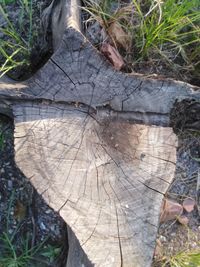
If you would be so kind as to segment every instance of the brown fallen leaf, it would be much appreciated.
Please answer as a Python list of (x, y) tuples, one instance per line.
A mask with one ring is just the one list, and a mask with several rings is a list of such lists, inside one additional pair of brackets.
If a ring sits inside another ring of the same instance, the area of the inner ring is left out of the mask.
[(14, 215), (15, 219), (17, 219), (19, 221), (23, 220), (25, 218), (26, 214), (26, 206), (25, 206), (18, 200), (17, 200), (14, 210)]
[(186, 211), (189, 213), (193, 211), (196, 203), (194, 199), (189, 197), (187, 198), (183, 201), (183, 207), (185, 210)]
[(126, 50), (128, 50), (130, 43), (130, 39), (128, 35), (123, 29), (121, 25), (116, 21), (112, 23), (107, 30), (108, 34), (110, 35), (111, 39), (113, 39), (116, 44), (120, 46)]
[(181, 216), (183, 212), (183, 207), (179, 203), (166, 199), (164, 199), (161, 209), (160, 223), (161, 222), (165, 222), (171, 220), (177, 219), (177, 217)]
[(177, 218), (180, 224), (184, 225), (188, 225), (189, 221), (189, 219), (185, 216), (181, 216), (177, 217)]
[(108, 43), (103, 43), (100, 49), (100, 50), (109, 60), (113, 65), (115, 69), (119, 70), (124, 66), (124, 62), (123, 59), (117, 50), (112, 46)]

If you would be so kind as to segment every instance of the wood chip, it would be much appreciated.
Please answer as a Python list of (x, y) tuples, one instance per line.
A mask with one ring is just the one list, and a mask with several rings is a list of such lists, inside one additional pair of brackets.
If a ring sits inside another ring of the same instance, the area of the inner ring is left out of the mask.
[(183, 206), (184, 210), (188, 212), (189, 213), (193, 211), (196, 203), (194, 199), (192, 198), (188, 198), (190, 197), (186, 198), (183, 202)]
[(183, 212), (183, 207), (179, 203), (166, 199), (164, 199), (161, 210), (160, 222), (162, 222), (162, 223), (167, 221), (177, 219), (177, 217), (181, 216)]
[(112, 46), (108, 43), (103, 43), (100, 50), (101, 50), (101, 51), (109, 60), (113, 65), (115, 69), (120, 70), (124, 66), (124, 62), (123, 59), (117, 50)]

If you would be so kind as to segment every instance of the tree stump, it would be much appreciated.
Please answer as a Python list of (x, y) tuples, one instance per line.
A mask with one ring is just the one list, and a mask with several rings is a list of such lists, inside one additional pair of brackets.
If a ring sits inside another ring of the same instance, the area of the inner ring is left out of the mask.
[(68, 225), (69, 233), (69, 249), (67, 267), (97, 266), (102, 267), (150, 267), (154, 250), (162, 198), (173, 178), (176, 164), (176, 147), (177, 139), (170, 125), (170, 112), (176, 100), (191, 99), (200, 99), (200, 92), (197, 88), (185, 83), (168, 79), (154, 79), (139, 75), (130, 75), (115, 71), (112, 67), (87, 40), (80, 31), (80, 24), (76, 17), (78, 13), (78, 5), (76, 1), (61, 0), (53, 2), (45, 14), (45, 22), (52, 27), (55, 52), (45, 65), (30, 79), (19, 83), (8, 79), (0, 81), (0, 112), (14, 117), (15, 133), (15, 159), (18, 166), (45, 200), (54, 210), (59, 212)]

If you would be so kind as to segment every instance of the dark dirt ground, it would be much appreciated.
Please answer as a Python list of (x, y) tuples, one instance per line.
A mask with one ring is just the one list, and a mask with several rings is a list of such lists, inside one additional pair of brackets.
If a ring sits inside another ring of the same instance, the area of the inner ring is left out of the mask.
[[(38, 262), (30, 262), (31, 266), (44, 267), (60, 267), (65, 266), (67, 251), (67, 232), (66, 225), (59, 215), (46, 205), (42, 198), (37, 193), (27, 179), (16, 166), (14, 161), (13, 128), (13, 123), (11, 119), (0, 115), (0, 255), (4, 257), (7, 254), (1, 254), (4, 250), (4, 244), (1, 239), (4, 233), (14, 237), (13, 244), (17, 249), (19, 254), (24, 241), (27, 237), (29, 241), (29, 248), (41, 246), (41, 248), (33, 258)], [(41, 16), (44, 9), (49, 6), (52, 0), (41, 0), (43, 1), (32, 0), (33, 10), (33, 21), (34, 43), (31, 56), (31, 62), (30, 67), (20, 68), (8, 74), (16, 79), (25, 79), (34, 73), (52, 53), (51, 40), (51, 35), (48, 40), (43, 40), (48, 37), (43, 35), (41, 21)], [(17, 25), (17, 19), (20, 14), (20, 1), (17, 0), (5, 6), (9, 15), (9, 19)], [(24, 28), (28, 27), (25, 19), (23, 23)], [(3, 25), (3, 18), (0, 16), (0, 24)]]
[[(67, 234), (66, 225), (59, 215), (46, 205), (41, 196), (39, 196), (27, 179), (16, 166), (14, 161), (13, 128), (13, 124), (12, 120), (0, 115), (0, 233), (5, 232), (12, 235), (16, 229), (18, 229), (14, 239), (14, 245), (20, 244), (20, 240), (26, 238), (27, 234), (30, 235), (30, 247), (41, 244), (46, 239), (45, 245), (40, 249), (45, 251), (45, 247), (50, 246), (55, 249), (59, 247), (59, 252), (52, 261), (47, 257), (41, 257), (40, 251), (36, 258), (42, 260), (42, 264), (33, 265), (33, 266), (50, 267), (60, 267), (65, 266), (65, 263), (67, 251)], [(2, 244), (0, 240), (0, 251)]]
[[(121, 71), (129, 73), (136, 73), (148, 75), (153, 77), (157, 76), (161, 78), (172, 78), (176, 80), (180, 80), (198, 86), (200, 85), (200, 74), (198, 70), (193, 71), (191, 68), (184, 66), (184, 65), (181, 59), (175, 59), (175, 51), (168, 51), (168, 56), (172, 59), (171, 63), (161, 56), (152, 51), (152, 57), (144, 59), (139, 61), (134, 59), (134, 53), (137, 53), (134, 50), (134, 44), (128, 51), (124, 51), (120, 46), (116, 46), (111, 37), (106, 30), (98, 20), (93, 19), (91, 20), (89, 14), (88, 16), (84, 9), (83, 14), (83, 25), (84, 33), (89, 41), (98, 49), (101, 51), (101, 47), (103, 43), (108, 43), (117, 48), (117, 52), (121, 55), (123, 59), (125, 64)], [(120, 7), (124, 6), (124, 4), (131, 3), (131, 1), (125, 1), (111, 1), (111, 9), (115, 10)], [(105, 53), (105, 56), (109, 59)], [(130, 22), (131, 24), (131, 17)]]
[[(14, 133), (13, 122), (6, 117), (0, 115), (0, 208), (0, 233), (5, 232), (12, 234), (18, 226), (19, 228), (16, 235), (16, 240), (18, 243), (18, 238), (30, 234), (30, 242), (35, 245), (40, 244), (42, 240), (47, 239), (45, 246), (51, 245), (55, 248), (62, 248), (55, 261), (50, 263), (48, 258), (42, 257), (43, 263), (40, 265), (33, 265), (43, 267), (52, 266), (63, 267), (65, 263), (67, 252), (67, 239), (66, 226), (60, 216), (47, 206), (31, 185), (26, 178), (15, 165), (14, 158), (13, 133)], [(177, 157), (177, 165), (175, 177), (165, 197), (176, 201), (180, 203), (188, 196), (196, 199), (196, 195), (197, 179), (199, 179), (200, 171), (199, 167), (200, 163), (197, 159), (200, 155), (200, 136), (196, 136), (188, 134), (179, 139), (179, 143)], [(152, 266), (158, 267), (162, 266), (159, 260), (164, 257), (168, 257), (186, 249), (200, 249), (200, 232), (199, 215), (196, 207), (193, 212), (186, 214), (189, 220), (189, 224), (184, 226), (174, 220), (161, 224), (158, 232), (159, 248), (159, 255), (156, 257)], [(41, 260), (41, 255), (36, 256)]]
[[(48, 59), (53, 53), (52, 40), (51, 32), (46, 30), (44, 24), (42, 20), (43, 14), (44, 9), (48, 7), (51, 4), (52, 0), (42, 0), (40, 1), (36, 0), (32, 0), (32, 10), (31, 37), (29, 42), (30, 20), (28, 14), (22, 8), (21, 2), (25, 1), (15, 0), (17, 1), (8, 1), (7, 5), (2, 5), (4, 11), (8, 16), (9, 21), (12, 23), (15, 29), (26, 42), (27, 44), (29, 43), (31, 50), (28, 60), (30, 64), (26, 65), (23, 65), (12, 70), (7, 73), (10, 77), (16, 80), (23, 80), (27, 79), (33, 75), (39, 68), (43, 66)], [(4, 27), (5, 21), (4, 17), (0, 13), (0, 27)], [(16, 59), (18, 61), (23, 61), (22, 55), (19, 53)], [(5, 37), (0, 30), (0, 39)], [(4, 63), (5, 58), (3, 60), (0, 55), (0, 63)], [(0, 4), (4, 3), (0, 0)]]
[(185, 198), (190, 197), (196, 200), (196, 206), (194, 210), (190, 213), (184, 213), (189, 220), (189, 224), (185, 226), (180, 224), (178, 221), (174, 220), (170, 221), (160, 224), (158, 235), (157, 239), (159, 244), (158, 249), (158, 254), (152, 266), (154, 267), (158, 267), (162, 266), (159, 260), (164, 257), (168, 258), (178, 253), (187, 250), (200, 250), (200, 219), (197, 207), (198, 207), (197, 194), (197, 182), (200, 178), (200, 163), (198, 159), (200, 155), (200, 137), (199, 133), (195, 138), (194, 134), (188, 134), (182, 134), (182, 137), (179, 138), (179, 143), (177, 151), (177, 160), (175, 177), (166, 195), (167, 198), (175, 201), (181, 204)]
[[(31, 246), (39, 244), (44, 240), (46, 240), (44, 247), (50, 245), (54, 248), (60, 248), (60, 252), (56, 256), (51, 263), (49, 258), (40, 255), (36, 256), (42, 260), (42, 263), (38, 263), (32, 266), (45, 267), (49, 266), (56, 267), (60, 267), (65, 266), (67, 251), (67, 240), (66, 225), (59, 215), (54, 212), (51, 208), (47, 206), (43, 200), (37, 193), (25, 177), (16, 166), (14, 160), (13, 131), (13, 121), (0, 115), (0, 210), (0, 233), (7, 232), (12, 235), (18, 228), (15, 240), (17, 244), (20, 238), (29, 234)], [(197, 180), (200, 179), (200, 162), (194, 158), (200, 157), (200, 134), (194, 135), (187, 134), (180, 138), (177, 156), (177, 165), (175, 177), (165, 197), (172, 199), (180, 203), (188, 196), (192, 197), (196, 199), (196, 192)], [(176, 221), (171, 221), (161, 224), (158, 232), (159, 248), (159, 255), (154, 261), (152, 266), (161, 267), (160, 258), (168, 257), (178, 252), (189, 248), (192, 249), (200, 248), (200, 232), (199, 215), (196, 207), (194, 211), (186, 215), (189, 219), (189, 226), (184, 226)], [(41, 10), (49, 4), (51, 0), (42, 1), (33, 1), (35, 6), (36, 13), (41, 14)], [(40, 17), (35, 17), (37, 23)]]

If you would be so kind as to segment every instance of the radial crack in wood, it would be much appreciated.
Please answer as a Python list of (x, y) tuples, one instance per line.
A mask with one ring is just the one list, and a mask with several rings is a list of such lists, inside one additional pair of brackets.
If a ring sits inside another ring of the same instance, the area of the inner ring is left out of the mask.
[(111, 120), (107, 117), (91, 117), (85, 110), (62, 105), (28, 104), (14, 105), (15, 125), (15, 140), (16, 162), (25, 175), (30, 178), (31, 182), (49, 205), (59, 212), (74, 232), (87, 256), (95, 266), (124, 266), (145, 267), (149, 266), (153, 253), (162, 197), (173, 177), (175, 168), (176, 156), (176, 138), (171, 128), (136, 124), (132, 124), (125, 121)]
[[(14, 116), (15, 130), (15, 156), (17, 164), (48, 204), (60, 213), (69, 226), (69, 253), (67, 267), (97, 266), (102, 267), (146, 267), (150, 266), (154, 248), (162, 198), (173, 178), (176, 159), (176, 137), (169, 125), (169, 115), (175, 102), (185, 99), (188, 101), (200, 99), (200, 93), (198, 88), (182, 82), (165, 79), (155, 79), (135, 74), (133, 75), (117, 72), (88, 41), (80, 31), (77, 0), (54, 0), (45, 13), (46, 29), (51, 28), (53, 32), (53, 39), (55, 52), (49, 60), (33, 77), (26, 81), (18, 83), (8, 79), (0, 81), (0, 112)], [(194, 110), (199, 110), (197, 104)]]
[(19, 83), (0, 83), (0, 98), (8, 98), (45, 99), (57, 102), (77, 102), (86, 104), (95, 108), (109, 105), (113, 110), (129, 112), (149, 112), (169, 115), (171, 109), (176, 100), (191, 99), (200, 99), (200, 93), (198, 88), (182, 82), (164, 79), (163, 80), (146, 78), (139, 75), (130, 75), (115, 71), (112, 67), (86, 39), (81, 33), (72, 28), (68, 28), (64, 33), (62, 41), (58, 49), (47, 63), (31, 78), (27, 81)]

